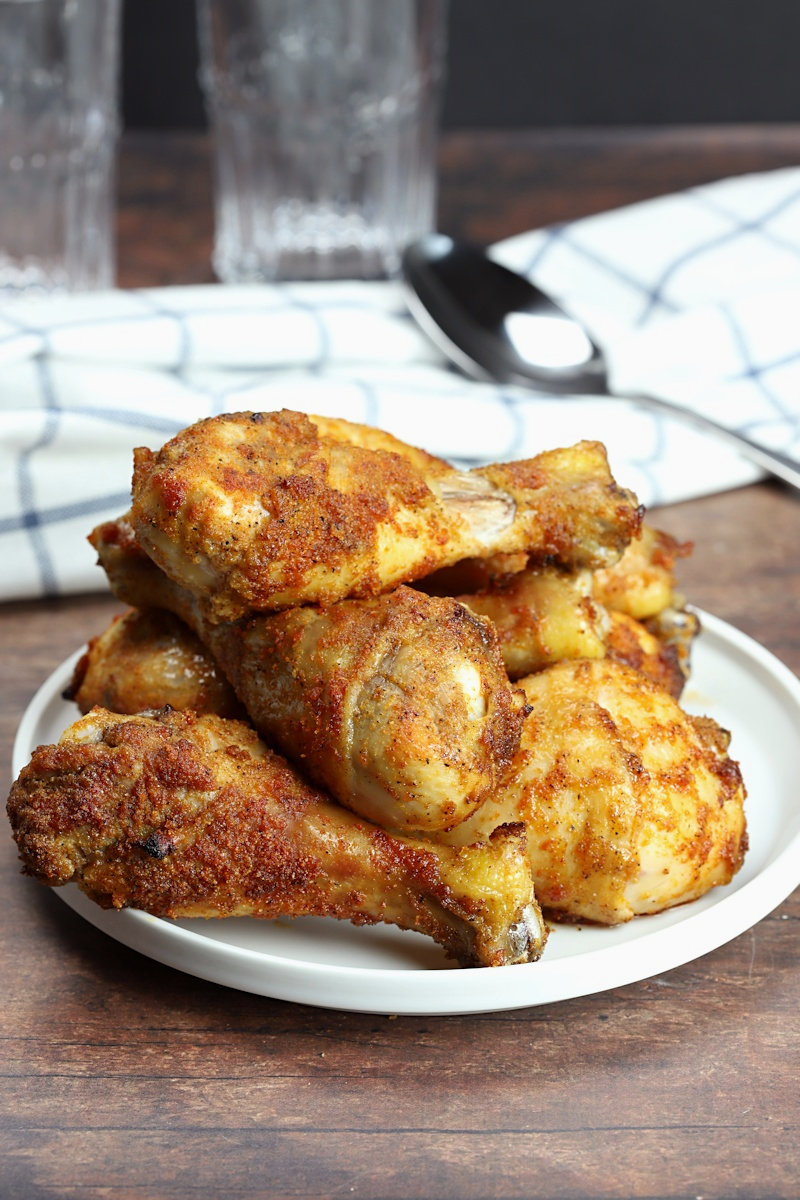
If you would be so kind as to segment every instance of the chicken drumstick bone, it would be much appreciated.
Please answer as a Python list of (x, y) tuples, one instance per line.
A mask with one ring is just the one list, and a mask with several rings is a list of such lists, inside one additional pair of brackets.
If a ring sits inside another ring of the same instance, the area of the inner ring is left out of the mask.
[(209, 623), (195, 597), (166, 577), (142, 551), (125, 519), (98, 527), (90, 537), (117, 597), (138, 608), (159, 607), (175, 613), (195, 632), (227, 676), (258, 731), (339, 802), (386, 827), (405, 831), (447, 829), (469, 816), (497, 789), (517, 749), (525, 710), (523, 695), (508, 682), (492, 626), (453, 599), (428, 597), (404, 586), (377, 598), (342, 601), (323, 610), (309, 606), (217, 624)]
[(96, 708), (66, 731), (58, 745), (39, 747), (11, 789), (7, 811), (26, 872), (53, 887), (73, 881), (104, 908), (132, 907), (165, 917), (331, 916), (361, 924), (385, 922), (430, 935), (465, 966), (485, 966), (534, 961), (543, 949), (546, 932), (534, 895), (521, 827), (503, 830), (486, 845), (454, 849), (391, 835), (355, 817), (307, 785), (243, 723), (211, 716), (201, 718), (168, 710), (128, 718)]
[(556, 559), (568, 565), (599, 567), (615, 562), (639, 527), (642, 514), (634, 496), (614, 483), (603, 446), (593, 441), (543, 453), (532, 459), (462, 471), (379, 430), (345, 421), (283, 411), (226, 415), (198, 421), (153, 453), (145, 448), (135, 451), (131, 519), (141, 546), (174, 582), (194, 593), (207, 621), (233, 620), (249, 613), (379, 594), (468, 557), (517, 552)]

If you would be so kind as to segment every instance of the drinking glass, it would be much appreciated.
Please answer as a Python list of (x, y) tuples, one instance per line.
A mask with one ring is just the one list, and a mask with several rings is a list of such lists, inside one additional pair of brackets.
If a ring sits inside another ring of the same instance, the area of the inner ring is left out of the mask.
[(446, 0), (199, 0), (200, 75), (213, 133), (215, 177), (215, 271), (225, 283), (281, 279), (376, 278), (396, 274), (404, 244), (435, 227), (436, 142), (445, 50)]
[(113, 285), (115, 266), (113, 229), (115, 148), (118, 129), (117, 106), (120, 0), (0, 0), (0, 297), (23, 293), (92, 290)]

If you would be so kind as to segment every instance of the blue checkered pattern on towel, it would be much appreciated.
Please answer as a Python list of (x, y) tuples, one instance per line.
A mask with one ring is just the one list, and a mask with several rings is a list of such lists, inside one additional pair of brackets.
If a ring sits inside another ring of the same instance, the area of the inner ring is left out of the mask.
[[(580, 397), (562, 399), (466, 380), (444, 362), (409, 318), (398, 284), (346, 282), (238, 288), (215, 286), (119, 292), (0, 304), (0, 601), (105, 588), (85, 536), (96, 523), (127, 508), (133, 446), (157, 446), (193, 419), (226, 411), (287, 407), (373, 423), (462, 465), (523, 456), (585, 437), (605, 441), (616, 477), (650, 506), (749, 483), (758, 473), (728, 448), (668, 417), (652, 414), (623, 399)], [(496, 248), (497, 258), (525, 271), (586, 322), (609, 355), (613, 388), (620, 393), (653, 392), (702, 410), (766, 443), (800, 453), (800, 169), (729, 180), (513, 239)]]

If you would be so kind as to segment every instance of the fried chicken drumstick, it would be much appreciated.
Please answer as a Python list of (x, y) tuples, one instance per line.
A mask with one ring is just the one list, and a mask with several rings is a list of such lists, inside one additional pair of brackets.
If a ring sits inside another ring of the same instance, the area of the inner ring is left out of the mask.
[(104, 908), (133, 907), (162, 917), (331, 916), (361, 924), (386, 922), (431, 936), (464, 966), (489, 966), (537, 960), (547, 934), (535, 899), (520, 827), (503, 830), (481, 847), (451, 848), (394, 836), (353, 816), (307, 785), (242, 722), (163, 710), (155, 714), (124, 717), (96, 708), (67, 730), (57, 745), (39, 747), (11, 789), (7, 809), (26, 873), (53, 887), (72, 881)]
[(55, 746), (39, 747), (12, 787), (7, 809), (25, 871), (53, 887), (71, 881), (105, 908), (130, 906), (161, 916), (331, 916), (359, 923), (386, 922), (429, 935), (464, 966), (534, 962), (547, 939), (539, 903), (556, 918), (614, 924), (694, 899), (735, 876), (746, 850), (745, 791), (725, 733), (712, 720), (688, 716), (678, 705), (696, 622), (675, 591), (673, 565), (689, 549), (645, 526), (635, 497), (613, 482), (603, 446), (589, 441), (522, 461), (463, 472), (374, 428), (287, 412), (233, 414), (199, 421), (156, 451), (136, 451), (131, 514), (97, 528), (90, 537), (116, 596), (134, 608), (89, 646), (69, 691), (85, 714)]
[(533, 459), (463, 472), (376, 429), (344, 421), (284, 411), (226, 415), (202, 420), (177, 435), (156, 453), (141, 448), (135, 452), (131, 517), (140, 545), (171, 579), (194, 594), (210, 622), (233, 620), (252, 612), (380, 594), (466, 557), (517, 552), (595, 568), (615, 562), (640, 525), (641, 513), (634, 496), (613, 482), (603, 446), (591, 441), (544, 453)]
[[(693, 899), (715, 885), (728, 882), (740, 865), (747, 841), (743, 810), (744, 791), (736, 764), (727, 757), (728, 737), (710, 720), (688, 717), (665, 690), (610, 659), (567, 662), (521, 681), (533, 711), (526, 720), (521, 747), (506, 781), (474, 816), (449, 834), (430, 834), (432, 839), (459, 842), (488, 838), (493, 828), (505, 821), (520, 821), (527, 827), (528, 849), (538, 898), (551, 915), (612, 924)], [(75, 678), (76, 698), (84, 708), (103, 697), (105, 673), (112, 672), (117, 701), (133, 712), (139, 700), (143, 650), (135, 632), (140, 622), (158, 619), (133, 612), (115, 623), (96, 642)], [(132, 652), (135, 659), (128, 690), (125, 686), (125, 665)], [(150, 679), (158, 676), (158, 647), (146, 672)], [(203, 671), (198, 679), (197, 702), (207, 701)]]
[(684, 610), (669, 609), (672, 620), (669, 626), (661, 613), (644, 624), (625, 611), (608, 610), (596, 600), (593, 591), (594, 574), (590, 571), (570, 572), (553, 565), (529, 568), (496, 582), (482, 591), (457, 597), (466, 607), (490, 621), (497, 633), (504, 663), (512, 681), (564, 660), (610, 657), (633, 666), (679, 699), (688, 676), (691, 644), (699, 626), (696, 616)]
[(738, 766), (728, 755), (729, 736), (709, 718), (689, 717), (665, 691), (631, 668), (607, 658), (559, 663), (521, 681), (532, 710), (525, 724), (518, 757), (503, 789), (458, 829), (438, 837), (451, 843), (464, 843), (486, 836), (503, 822), (520, 821), (525, 825), (537, 896), (544, 910), (558, 916), (614, 924), (696, 899), (715, 886), (728, 883), (740, 868), (747, 845), (743, 784)]
[(160, 571), (139, 547), (126, 520), (101, 525), (90, 537), (117, 597), (136, 607), (160, 607), (175, 613), (193, 629), (227, 677), (257, 730), (343, 805), (384, 826), (407, 831), (449, 828), (470, 815), (498, 786), (518, 746), (524, 711), (523, 695), (508, 682), (493, 628), (452, 598), (430, 598), (405, 586), (371, 599), (341, 601), (325, 609), (309, 606), (217, 624), (209, 623), (195, 598)]
[(120, 714), (131, 714), (168, 705), (175, 709), (245, 719), (245, 711), (219, 667), (197, 638), (179, 618), (163, 609), (131, 609), (114, 617), (106, 629), (91, 639), (76, 665), (64, 698), (73, 700), (84, 715), (93, 707), (101, 707)]
[(433, 595), (453, 595), (473, 611), (489, 619), (498, 633), (503, 660), (512, 681), (566, 659), (610, 657), (636, 668), (679, 699), (690, 670), (691, 645), (699, 630), (699, 622), (676, 589), (674, 562), (689, 553), (692, 545), (677, 543), (672, 537), (645, 524), (615, 564), (598, 570), (571, 569), (554, 562), (531, 563), (512, 555), (464, 561), (418, 582), (420, 588)]

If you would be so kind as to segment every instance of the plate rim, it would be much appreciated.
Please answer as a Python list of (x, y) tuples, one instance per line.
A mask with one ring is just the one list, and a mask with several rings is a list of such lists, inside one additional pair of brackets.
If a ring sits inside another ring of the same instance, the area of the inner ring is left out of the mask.
[[(216, 939), (161, 918), (132, 909), (111, 912), (100, 908), (72, 884), (54, 890), (61, 901), (94, 927), (138, 953), (194, 977), (261, 996), (335, 1010), (375, 1014), (439, 1016), (508, 1011), (597, 994), (647, 979), (695, 960), (735, 939), (772, 912), (800, 883), (800, 829), (754, 877), (736, 886), (736, 882), (708, 893), (714, 899), (703, 908), (703, 898), (686, 906), (687, 916), (627, 941), (549, 960), (512, 966), (433, 970), (327, 963), (277, 954)], [(702, 623), (700, 637), (710, 639), (729, 656), (731, 651), (762, 670), (783, 692), (781, 708), (788, 698), (800, 715), (800, 680), (778, 657), (748, 635), (718, 617), (692, 606)], [(76, 662), (85, 650), (83, 646), (58, 665), (35, 691), (20, 720), (13, 743), (12, 772), (15, 778), (37, 744), (32, 736), (49, 705), (60, 699)], [(720, 937), (719, 908), (724, 906), (727, 921)], [(685, 938), (686, 923), (691, 922), (692, 939)], [(602, 972), (591, 970), (602, 959)], [(536, 988), (537, 972), (545, 986)]]

